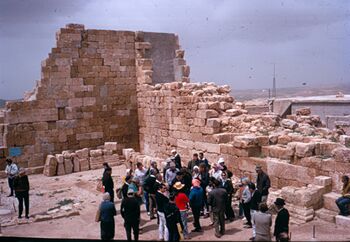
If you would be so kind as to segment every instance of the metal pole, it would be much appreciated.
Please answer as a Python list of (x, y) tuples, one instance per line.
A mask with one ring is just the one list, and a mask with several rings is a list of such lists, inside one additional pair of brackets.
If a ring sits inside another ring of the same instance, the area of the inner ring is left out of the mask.
[(315, 239), (315, 225), (313, 225), (313, 237), (311, 238)]

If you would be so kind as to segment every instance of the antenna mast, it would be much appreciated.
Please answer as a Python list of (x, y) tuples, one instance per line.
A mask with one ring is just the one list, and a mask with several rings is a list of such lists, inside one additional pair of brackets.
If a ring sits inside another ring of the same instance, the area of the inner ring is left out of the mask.
[(274, 62), (274, 67), (273, 80), (273, 84), (272, 97), (275, 98), (276, 98), (276, 93), (277, 95), (276, 90), (276, 85), (275, 70), (275, 64)]

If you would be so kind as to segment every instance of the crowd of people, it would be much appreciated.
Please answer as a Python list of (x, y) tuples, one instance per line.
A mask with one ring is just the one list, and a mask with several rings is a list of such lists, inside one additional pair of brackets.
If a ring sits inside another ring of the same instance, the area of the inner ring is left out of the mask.
[[(201, 219), (210, 218), (216, 238), (221, 238), (225, 233), (225, 223), (239, 219), (243, 220), (243, 228), (251, 230), (251, 241), (271, 241), (272, 216), (266, 203), (269, 194), (270, 182), (269, 176), (264, 172), (261, 166), (256, 166), (257, 179), (253, 182), (246, 177), (242, 178), (237, 185), (232, 182), (232, 173), (225, 164), (225, 160), (221, 158), (216, 162), (210, 163), (203, 153), (193, 154), (192, 158), (184, 167), (179, 154), (174, 149), (167, 161), (163, 170), (158, 169), (157, 162), (152, 161), (147, 169), (140, 161), (136, 164), (135, 169), (128, 169), (122, 187), (116, 189), (117, 196), (122, 199), (120, 213), (123, 218), (127, 239), (131, 242), (133, 233), (135, 242), (139, 239), (140, 225), (140, 207), (144, 205), (150, 220), (156, 219), (158, 226), (158, 239), (162, 241), (178, 241), (184, 239), (190, 239), (192, 233), (202, 232)], [(99, 210), (101, 225), (101, 239), (110, 239), (114, 237), (114, 228), (110, 222), (116, 213), (108, 204), (114, 204), (114, 188), (111, 176), (111, 169), (106, 163), (102, 181), (106, 192), (103, 196), (104, 200), (101, 205)], [(282, 198), (277, 198), (274, 204), (277, 210), (277, 215), (273, 234), (277, 241), (288, 241), (289, 225), (289, 211), (284, 207), (285, 203)], [(239, 201), (239, 210), (237, 215), (232, 206), (233, 197)], [(193, 218), (193, 230), (189, 230), (188, 221), (191, 214)], [(110, 216), (101, 216), (110, 210)]]

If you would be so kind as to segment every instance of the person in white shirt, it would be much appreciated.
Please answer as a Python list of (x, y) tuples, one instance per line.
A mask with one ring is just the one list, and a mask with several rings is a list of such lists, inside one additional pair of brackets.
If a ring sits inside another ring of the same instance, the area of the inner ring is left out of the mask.
[(212, 168), (209, 173), (210, 176), (213, 177), (217, 180), (221, 182), (222, 176), (221, 178), (222, 169), (221, 171), (221, 166), (216, 163), (215, 162), (212, 166)]
[(143, 184), (143, 183), (146, 177), (147, 169), (146, 170), (141, 162), (137, 162), (137, 165), (136, 163), (137, 168), (135, 169), (135, 173), (134, 177), (139, 179), (140, 184), (144, 185)]
[(175, 164), (174, 162), (170, 162), (170, 167), (166, 172), (165, 177), (165, 181), (169, 186), (173, 184), (172, 183), (176, 176), (176, 173), (180, 170), (178, 169), (177, 169)]
[(5, 170), (6, 175), (7, 173), (9, 187), (10, 189), (10, 195), (7, 197), (10, 197), (14, 195), (14, 180), (15, 178), (18, 174), (18, 167), (12, 160), (8, 158), (6, 161), (7, 164)]

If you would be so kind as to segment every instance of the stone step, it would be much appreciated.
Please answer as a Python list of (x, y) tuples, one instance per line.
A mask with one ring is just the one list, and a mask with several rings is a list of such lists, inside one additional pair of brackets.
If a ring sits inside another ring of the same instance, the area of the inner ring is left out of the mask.
[(336, 225), (342, 226), (350, 228), (350, 216), (346, 216), (338, 215), (335, 217), (335, 221)]
[(324, 208), (338, 213), (339, 211), (339, 210), (335, 202), (337, 198), (338, 198), (342, 195), (341, 194), (333, 192), (331, 192), (323, 195), (323, 206)]
[(338, 213), (331, 210), (325, 209), (326, 208), (322, 208), (315, 211), (316, 218), (317, 216), (320, 219), (328, 222), (335, 223), (335, 218)]

